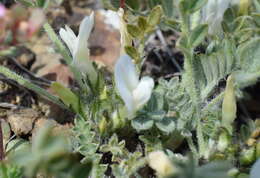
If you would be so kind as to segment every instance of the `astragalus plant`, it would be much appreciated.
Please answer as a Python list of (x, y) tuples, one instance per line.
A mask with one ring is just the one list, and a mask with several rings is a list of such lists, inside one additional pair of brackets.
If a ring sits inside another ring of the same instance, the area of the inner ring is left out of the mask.
[[(246, 122), (241, 123), (237, 104), (240, 99), (246, 96), (243, 89), (256, 83), (260, 76), (260, 42), (259, 31), (260, 3), (256, 0), (225, 1), (219, 0), (184, 0), (174, 1), (168, 0), (156, 1), (150, 0), (148, 4), (139, 9), (133, 9), (129, 0), (127, 6), (130, 10), (117, 9), (116, 2), (113, 12), (120, 23), (121, 45), (119, 57), (110, 76), (105, 78), (105, 71), (90, 60), (87, 40), (93, 28), (95, 12), (84, 18), (80, 24), (78, 36), (69, 27), (61, 28), (58, 36), (49, 24), (45, 24), (44, 28), (49, 37), (54, 43), (56, 51), (61, 54), (73, 73), (78, 86), (70, 89), (57, 82), (53, 82), (51, 88), (56, 95), (52, 95), (45, 90), (4, 67), (0, 65), (0, 73), (16, 81), (62, 107), (75, 113), (75, 120), (73, 130), (73, 137), (68, 139), (67, 149), (64, 154), (77, 153), (81, 155), (81, 164), (92, 170), (88, 172), (91, 177), (149, 177), (155, 175), (159, 177), (202, 178), (249, 177), (250, 168), (260, 156), (260, 149), (259, 136), (260, 124), (259, 119), (251, 118), (246, 118)], [(174, 76), (168, 80), (161, 78), (157, 81), (150, 76), (140, 76), (141, 67), (146, 59), (145, 45), (150, 36), (160, 29), (174, 30), (178, 38), (176, 46), (183, 56), (183, 68), (178, 76)], [(21, 164), (27, 175), (33, 176), (32, 168)], [(42, 170), (53, 175), (61, 169), (47, 172), (48, 164)], [(251, 176), (255, 178), (255, 167), (260, 164), (256, 163)], [(16, 164), (15, 158), (12, 163)], [(106, 5), (111, 2), (107, 0)], [(71, 171), (70, 175), (75, 176)]]

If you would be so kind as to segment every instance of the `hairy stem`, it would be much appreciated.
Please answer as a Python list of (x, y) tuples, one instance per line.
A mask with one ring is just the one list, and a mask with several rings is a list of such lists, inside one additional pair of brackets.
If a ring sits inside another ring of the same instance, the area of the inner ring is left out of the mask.
[(217, 97), (212, 100), (203, 108), (202, 112), (206, 112), (207, 111), (214, 106), (215, 106), (220, 103), (223, 99), (224, 95), (224, 91), (220, 93)]
[(1, 117), (0, 119), (0, 161), (4, 160), (4, 153), (3, 138), (3, 134), (2, 130)]
[(191, 137), (187, 137), (186, 139), (189, 147), (193, 154), (196, 158), (196, 159), (200, 158), (198, 156), (198, 153), (194, 143)]
[(4, 75), (8, 78), (14, 80), (20, 84), (21, 85), (33, 91), (47, 99), (52, 102), (56, 104), (65, 109), (67, 109), (67, 108), (59, 99), (48, 92), (44, 89), (34, 84), (28, 80), (17, 74), (11, 71), (7, 68), (3, 66), (0, 66), (0, 73)]
[(199, 155), (202, 156), (206, 149), (206, 146), (202, 130), (201, 125), (201, 106), (200, 95), (198, 89), (196, 85), (195, 72), (194, 70), (195, 68), (193, 64), (193, 48), (190, 52), (190, 55), (185, 55), (184, 66), (185, 72), (185, 76), (184, 83), (188, 92), (189, 93), (194, 106), (196, 106), (196, 114), (197, 126), (196, 130), (198, 142), (199, 151)]

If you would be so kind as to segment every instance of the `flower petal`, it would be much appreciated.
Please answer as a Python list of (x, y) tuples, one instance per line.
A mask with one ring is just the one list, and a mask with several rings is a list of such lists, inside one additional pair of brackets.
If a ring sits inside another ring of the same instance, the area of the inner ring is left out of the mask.
[(118, 90), (119, 94), (123, 100), (127, 108), (128, 112), (132, 114), (134, 111), (134, 103), (132, 94), (131, 90), (127, 87), (127, 82), (124, 78), (122, 72), (122, 68), (121, 70), (120, 65), (117, 65), (115, 69), (115, 74), (114, 72), (115, 77), (115, 81), (116, 87)]
[(73, 54), (73, 58), (77, 59), (78, 60), (89, 60), (89, 56), (88, 41), (89, 36), (94, 24), (94, 13), (92, 12), (93, 13), (89, 16), (86, 16), (82, 21), (80, 25), (79, 32), (77, 39), (74, 46), (75, 50)]
[[(66, 30), (63, 28), (62, 27), (59, 31), (59, 34), (61, 38), (65, 43), (69, 49), (72, 55), (73, 55), (75, 46), (76, 37), (72, 30), (68, 27), (66, 25)], [(73, 32), (74, 36), (72, 34)]]
[(89, 37), (94, 25), (94, 13), (92, 12), (90, 16), (86, 16), (82, 21), (80, 25), (78, 37), (79, 42), (78, 46), (79, 48), (83, 48), (82, 51), (83, 49), (88, 47), (87, 44), (88, 44), (87, 41), (89, 38)]
[(88, 47), (88, 39), (93, 27), (94, 23), (94, 13), (92, 12), (90, 16), (86, 16), (82, 21), (80, 25), (79, 32), (75, 46), (75, 51), (73, 55), (73, 63), (72, 63), (76, 68), (80, 70), (81, 73), (83, 73), (87, 74), (93, 85), (95, 83), (97, 79), (97, 73), (92, 63), (92, 61), (90, 61), (90, 55)]
[(138, 75), (135, 69), (135, 67), (133, 63), (131, 58), (127, 55), (124, 55), (120, 57), (116, 63), (115, 68), (115, 76), (120, 76), (124, 82), (124, 84), (129, 91), (133, 91), (137, 86), (139, 81), (138, 80)]
[(154, 80), (150, 77), (143, 77), (137, 87), (133, 92), (134, 103), (135, 105), (136, 110), (140, 109), (143, 105), (147, 103), (151, 96), (153, 88), (154, 88)]
[(134, 114), (135, 110), (134, 102), (132, 94), (132, 92), (138, 85), (138, 76), (136, 72), (135, 67), (131, 60), (131, 58), (127, 55), (122, 55), (118, 60), (115, 66), (115, 70), (114, 74), (115, 76), (115, 80), (116, 86), (119, 92), (119, 93), (123, 100), (127, 108), (129, 116), (131, 116)]

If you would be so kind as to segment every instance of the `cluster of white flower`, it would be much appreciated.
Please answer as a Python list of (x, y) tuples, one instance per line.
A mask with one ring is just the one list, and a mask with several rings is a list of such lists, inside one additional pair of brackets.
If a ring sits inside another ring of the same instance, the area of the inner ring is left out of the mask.
[[(110, 11), (110, 15), (117, 16), (117, 19), (120, 25), (121, 41), (121, 56), (117, 61), (114, 68), (115, 83), (119, 93), (123, 100), (126, 106), (128, 113), (129, 118), (132, 118), (137, 110), (141, 108), (149, 99), (152, 93), (154, 86), (154, 80), (150, 77), (144, 77), (140, 80), (134, 64), (129, 56), (125, 53), (123, 49), (126, 44), (126, 30), (125, 23), (123, 19), (123, 9), (119, 9), (119, 11), (117, 12)], [(72, 65), (82, 73), (87, 74), (91, 82), (95, 83), (97, 79), (97, 73), (90, 59), (89, 55), (88, 43), (87, 41), (89, 37), (93, 27), (94, 23), (94, 12), (90, 16), (86, 16), (80, 24), (79, 33), (77, 37), (72, 30), (66, 25), (65, 29), (61, 28), (59, 33), (61, 38), (65, 42), (71, 53), (73, 58)]]

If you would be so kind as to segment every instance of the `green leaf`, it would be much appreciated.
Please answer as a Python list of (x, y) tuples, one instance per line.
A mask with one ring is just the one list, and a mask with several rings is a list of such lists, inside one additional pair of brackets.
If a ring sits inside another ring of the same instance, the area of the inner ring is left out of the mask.
[(185, 35), (183, 34), (178, 40), (176, 46), (178, 48), (187, 56), (188, 56), (190, 55), (189, 42), (187, 35)]
[(79, 99), (70, 89), (65, 87), (61, 84), (57, 82), (53, 82), (55, 83), (52, 83), (51, 88), (59, 97), (67, 106), (72, 107), (73, 110), (78, 113), (80, 112), (80, 103)]
[(126, 4), (132, 8), (132, 9), (137, 10), (138, 10), (140, 6), (140, 2), (137, 0), (126, 0)]
[(134, 38), (140, 38), (142, 35), (142, 33), (140, 29), (138, 29), (140, 28), (136, 26), (131, 24), (127, 24), (127, 32)]
[(37, 7), (42, 8), (47, 8), (48, 4), (49, 4), (49, 0), (37, 0), (36, 3)]
[(145, 153), (146, 155), (151, 152), (159, 150), (162, 150), (163, 148), (162, 143), (162, 139), (159, 138), (161, 137), (159, 137), (154, 133), (147, 133), (147, 134), (139, 136), (139, 138), (143, 143), (144, 141), (145, 147)]
[(236, 83), (237, 84), (240, 89), (241, 87), (241, 89), (251, 85), (253, 85), (257, 82), (260, 77), (260, 71), (251, 73), (253, 72), (248, 73), (250, 72), (244, 72), (246, 71), (239, 70), (234, 73), (234, 76)]
[(253, 16), (254, 20), (258, 27), (260, 27), (260, 13), (252, 13), (252, 18)]
[(215, 52), (214, 52), (209, 55), (199, 55), (194, 62), (196, 63), (195, 67), (197, 84), (200, 89), (200, 94), (203, 101), (212, 94), (213, 90), (218, 84), (218, 82), (222, 79), (224, 79), (227, 75), (236, 70), (236, 50), (234, 46), (234, 44), (232, 40), (225, 40), (220, 44), (218, 44), (222, 47)]
[(15, 73), (11, 71), (7, 68), (3, 66), (0, 66), (0, 73), (4, 75), (10, 79), (11, 79), (17, 82), (21, 85), (35, 92), (43, 97), (56, 104), (60, 106), (61, 108), (68, 109), (56, 96), (54, 96), (46, 90), (34, 84), (30, 81)]
[(194, 48), (200, 44), (202, 43), (206, 36), (208, 32), (208, 25), (206, 24), (203, 24), (199, 25), (192, 31), (190, 36), (189, 39), (189, 45), (193, 48)]
[(63, 44), (59, 38), (56, 34), (53, 29), (50, 25), (51, 24), (45, 23), (44, 26), (44, 28), (49, 37), (55, 45), (57, 49), (57, 51), (61, 54), (68, 65), (70, 65), (72, 61), (72, 57), (71, 57), (69, 52), (65, 46)]
[(207, 0), (181, 0), (179, 6), (182, 13), (183, 14), (191, 14), (197, 11), (203, 7), (207, 2)]
[(162, 0), (162, 5), (164, 12), (167, 17), (173, 17), (174, 7), (173, 0)]
[(256, 11), (256, 12), (260, 13), (260, 4), (259, 0), (253, 0), (253, 3), (255, 7)]
[(17, 1), (24, 5), (28, 7), (34, 7), (35, 6), (34, 2), (33, 2), (30, 0), (15, 0)]
[(155, 126), (156, 124), (157, 128), (164, 132), (169, 133), (173, 132), (175, 129), (176, 128), (174, 120), (176, 119), (174, 118), (166, 117), (161, 120), (162, 121), (156, 122)]
[(145, 110), (149, 112), (151, 112), (163, 110), (164, 103), (164, 99), (163, 95), (162, 95), (158, 92), (154, 93), (153, 93), (150, 99), (145, 107)]
[(161, 110), (157, 110), (159, 111), (153, 111), (148, 113), (148, 117), (155, 121), (160, 121), (164, 118), (166, 114), (165, 111)]
[(230, 163), (226, 162), (211, 162), (209, 163), (204, 165), (197, 168), (196, 170), (195, 177), (198, 178), (229, 178), (229, 176), (227, 174), (228, 171), (231, 167)]
[(2, 162), (1, 164), (0, 162), (0, 177), (3, 178), (19, 178), (23, 177), (23, 173), (22, 168), (17, 166), (18, 165), (7, 163)]
[(138, 22), (138, 26), (142, 32), (143, 34), (145, 32), (148, 26), (147, 18), (143, 16), (139, 16), (138, 20), (137, 24)]
[(163, 22), (164, 22), (164, 24), (173, 29), (177, 31), (180, 31), (181, 30), (180, 23), (181, 22), (177, 21), (174, 19), (165, 18)]
[(120, 165), (116, 164), (115, 164), (110, 167), (112, 167), (113, 175), (117, 178), (125, 178), (126, 176), (126, 170), (121, 167)]
[(140, 55), (136, 48), (135, 48), (132, 46), (125, 46), (125, 50), (128, 55), (136, 61), (139, 61), (140, 57)]
[(157, 6), (153, 8), (150, 13), (147, 20), (149, 25), (152, 27), (154, 27), (159, 24), (161, 18), (163, 14), (162, 8), (161, 6)]
[[(21, 149), (18, 150), (14, 153), (10, 155), (9, 160), (17, 165), (21, 166), (26, 177), (36, 177), (37, 173), (41, 172), (47, 175), (53, 175), (53, 177), (61, 177), (61, 175), (68, 175), (68, 177), (72, 177), (79, 176), (86, 177), (88, 176), (92, 166), (92, 162), (88, 162), (88, 164), (79, 164), (77, 157), (70, 152), (71, 148), (69, 143), (68, 145), (69, 138), (68, 140), (64, 135), (65, 132), (58, 134), (57, 132), (54, 136), (53, 128), (55, 123), (50, 122), (43, 126), (35, 135), (32, 140), (32, 146), (27, 148)], [(84, 171), (80, 170), (83, 169)]]
[(244, 71), (251, 72), (256, 72), (260, 70), (260, 62), (259, 58), (260, 54), (260, 38), (254, 38), (249, 41), (239, 46), (238, 51), (238, 53), (240, 65)]
[(117, 135), (115, 134), (113, 134), (113, 135), (109, 140), (108, 144), (105, 144), (100, 147), (100, 151), (105, 153), (106, 152), (111, 152), (113, 155), (112, 161), (115, 161), (115, 156), (122, 156), (124, 154), (125, 142), (124, 140), (123, 140), (119, 142), (118, 139)]
[(131, 121), (131, 123), (132, 127), (136, 129), (138, 131), (147, 130), (153, 127), (154, 121), (146, 117), (138, 117), (140, 118), (136, 118)]
[(73, 132), (75, 136), (74, 142), (75, 140), (75, 150), (83, 155), (88, 159), (91, 159), (91, 157), (97, 157), (95, 156), (94, 156), (98, 148), (98, 144), (96, 143), (95, 142), (95, 131), (94, 133), (91, 129), (91, 124), (85, 120), (81, 117), (79, 117), (75, 119), (75, 125), (73, 129)]
[(157, 5), (161, 4), (161, 0), (148, 0), (149, 7), (152, 8), (156, 6)]

